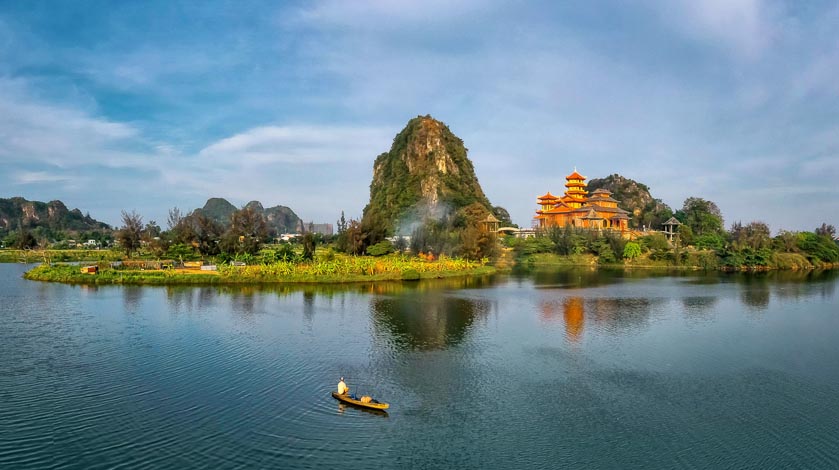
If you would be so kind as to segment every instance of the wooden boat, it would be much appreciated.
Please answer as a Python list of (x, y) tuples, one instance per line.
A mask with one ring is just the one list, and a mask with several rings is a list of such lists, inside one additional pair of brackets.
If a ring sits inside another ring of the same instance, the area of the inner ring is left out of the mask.
[(339, 394), (336, 392), (332, 392), (332, 396), (336, 399), (345, 403), (351, 404), (356, 406), (378, 410), (385, 410), (389, 408), (389, 404), (379, 402), (374, 400), (368, 403), (365, 403), (359, 400), (354, 399), (348, 394)]

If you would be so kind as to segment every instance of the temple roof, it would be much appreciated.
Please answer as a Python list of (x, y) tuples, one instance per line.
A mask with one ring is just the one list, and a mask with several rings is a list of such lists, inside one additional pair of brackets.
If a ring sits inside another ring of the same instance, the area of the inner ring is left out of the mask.
[(576, 169), (575, 169), (573, 173), (567, 176), (566, 177), (567, 180), (576, 179), (584, 180), (587, 178), (586, 177), (578, 173)]
[(583, 210), (592, 209), (600, 212), (619, 213), (628, 214), (628, 212), (620, 208), (616, 207), (606, 207), (590, 203), (593, 201), (589, 201), (589, 205), (581, 207), (581, 208), (577, 210)]
[(490, 213), (487, 217), (483, 222), (488, 222), (492, 223), (499, 222), (499, 221), (494, 215)]
[(682, 223), (678, 221), (675, 217), (672, 217), (665, 222), (661, 225), (667, 226), (668, 225), (682, 225)]
[(587, 216), (582, 217), (582, 219), (595, 220), (603, 220), (603, 218), (602, 217), (598, 217), (595, 212), (594, 209), (590, 209), (586, 215)]
[(589, 198), (590, 203), (591, 202), (598, 202), (602, 201), (619, 203), (619, 201), (607, 196), (593, 197), (593, 196)]
[(545, 195), (537, 197), (537, 200), (556, 200), (560, 199), (558, 197), (553, 195), (549, 192), (548, 191)]
[(592, 193), (592, 195), (601, 194), (599, 193), (604, 193), (610, 196), (610, 195), (614, 194), (612, 192), (608, 190), (603, 188), (601, 188), (594, 190)]

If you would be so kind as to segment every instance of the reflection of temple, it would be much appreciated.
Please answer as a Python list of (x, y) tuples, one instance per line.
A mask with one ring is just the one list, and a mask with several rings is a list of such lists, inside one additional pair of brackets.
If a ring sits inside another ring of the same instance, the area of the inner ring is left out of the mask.
[(577, 342), (581, 339), (584, 325), (584, 303), (582, 298), (578, 297), (571, 297), (565, 299), (563, 306), (566, 332), (566, 337), (573, 342)]
[[(572, 342), (579, 342), (582, 337), (585, 322), (584, 303), (584, 299), (580, 297), (566, 297), (561, 304), (562, 318), (565, 328), (566, 338)], [(548, 320), (559, 320), (559, 303), (555, 301), (546, 301), (541, 303), (540, 309), (543, 319)]]
[(565, 194), (561, 197), (554, 196), (549, 192), (537, 198), (537, 202), (542, 208), (536, 212), (536, 219), (539, 223), (539, 228), (543, 229), (552, 226), (563, 227), (567, 225), (579, 228), (618, 231), (628, 236), (628, 212), (618, 207), (618, 201), (611, 197), (612, 193), (604, 189), (597, 189), (590, 196), (586, 189), (585, 177), (581, 175), (576, 171), (566, 177)]

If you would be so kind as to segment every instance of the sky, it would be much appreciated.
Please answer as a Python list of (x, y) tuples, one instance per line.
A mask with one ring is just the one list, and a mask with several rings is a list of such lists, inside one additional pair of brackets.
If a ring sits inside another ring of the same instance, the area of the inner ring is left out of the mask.
[(368, 200), (373, 161), (413, 116), (431, 114), (464, 140), (482, 187), (493, 204), (507, 208), (516, 224), (530, 226), (538, 194), (563, 192), (564, 177), (575, 168), (591, 179), (617, 173), (648, 185), (653, 195), (678, 210), (688, 196), (713, 200), (720, 208), (727, 224), (763, 220), (774, 230), (812, 230), (823, 222), (839, 223), (839, 2), (750, 0), (524, 1), (446, 0), (402, 1), (368, 0), (144, 2), (0, 0), (0, 196), (62, 201), (108, 223), (119, 225), (121, 210), (132, 210), (164, 226), (168, 208), (195, 209), (211, 197), (224, 197), (238, 206), (257, 199), (266, 206), (287, 205), (306, 221), (335, 223), (342, 211), (356, 219)]

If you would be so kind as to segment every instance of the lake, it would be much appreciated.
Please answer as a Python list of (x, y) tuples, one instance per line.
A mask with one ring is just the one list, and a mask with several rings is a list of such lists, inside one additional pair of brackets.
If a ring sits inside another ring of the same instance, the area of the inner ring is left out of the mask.
[[(839, 278), (836, 272), (754, 274), (617, 272), (580, 270), (403, 284), (291, 287), (87, 287), (24, 281), (20, 276), (30, 266), (0, 263), (0, 468), (516, 468), (596, 467), (601, 468), (839, 468)], [(352, 391), (392, 403), (387, 415), (344, 406), (329, 395), (343, 375)]]

